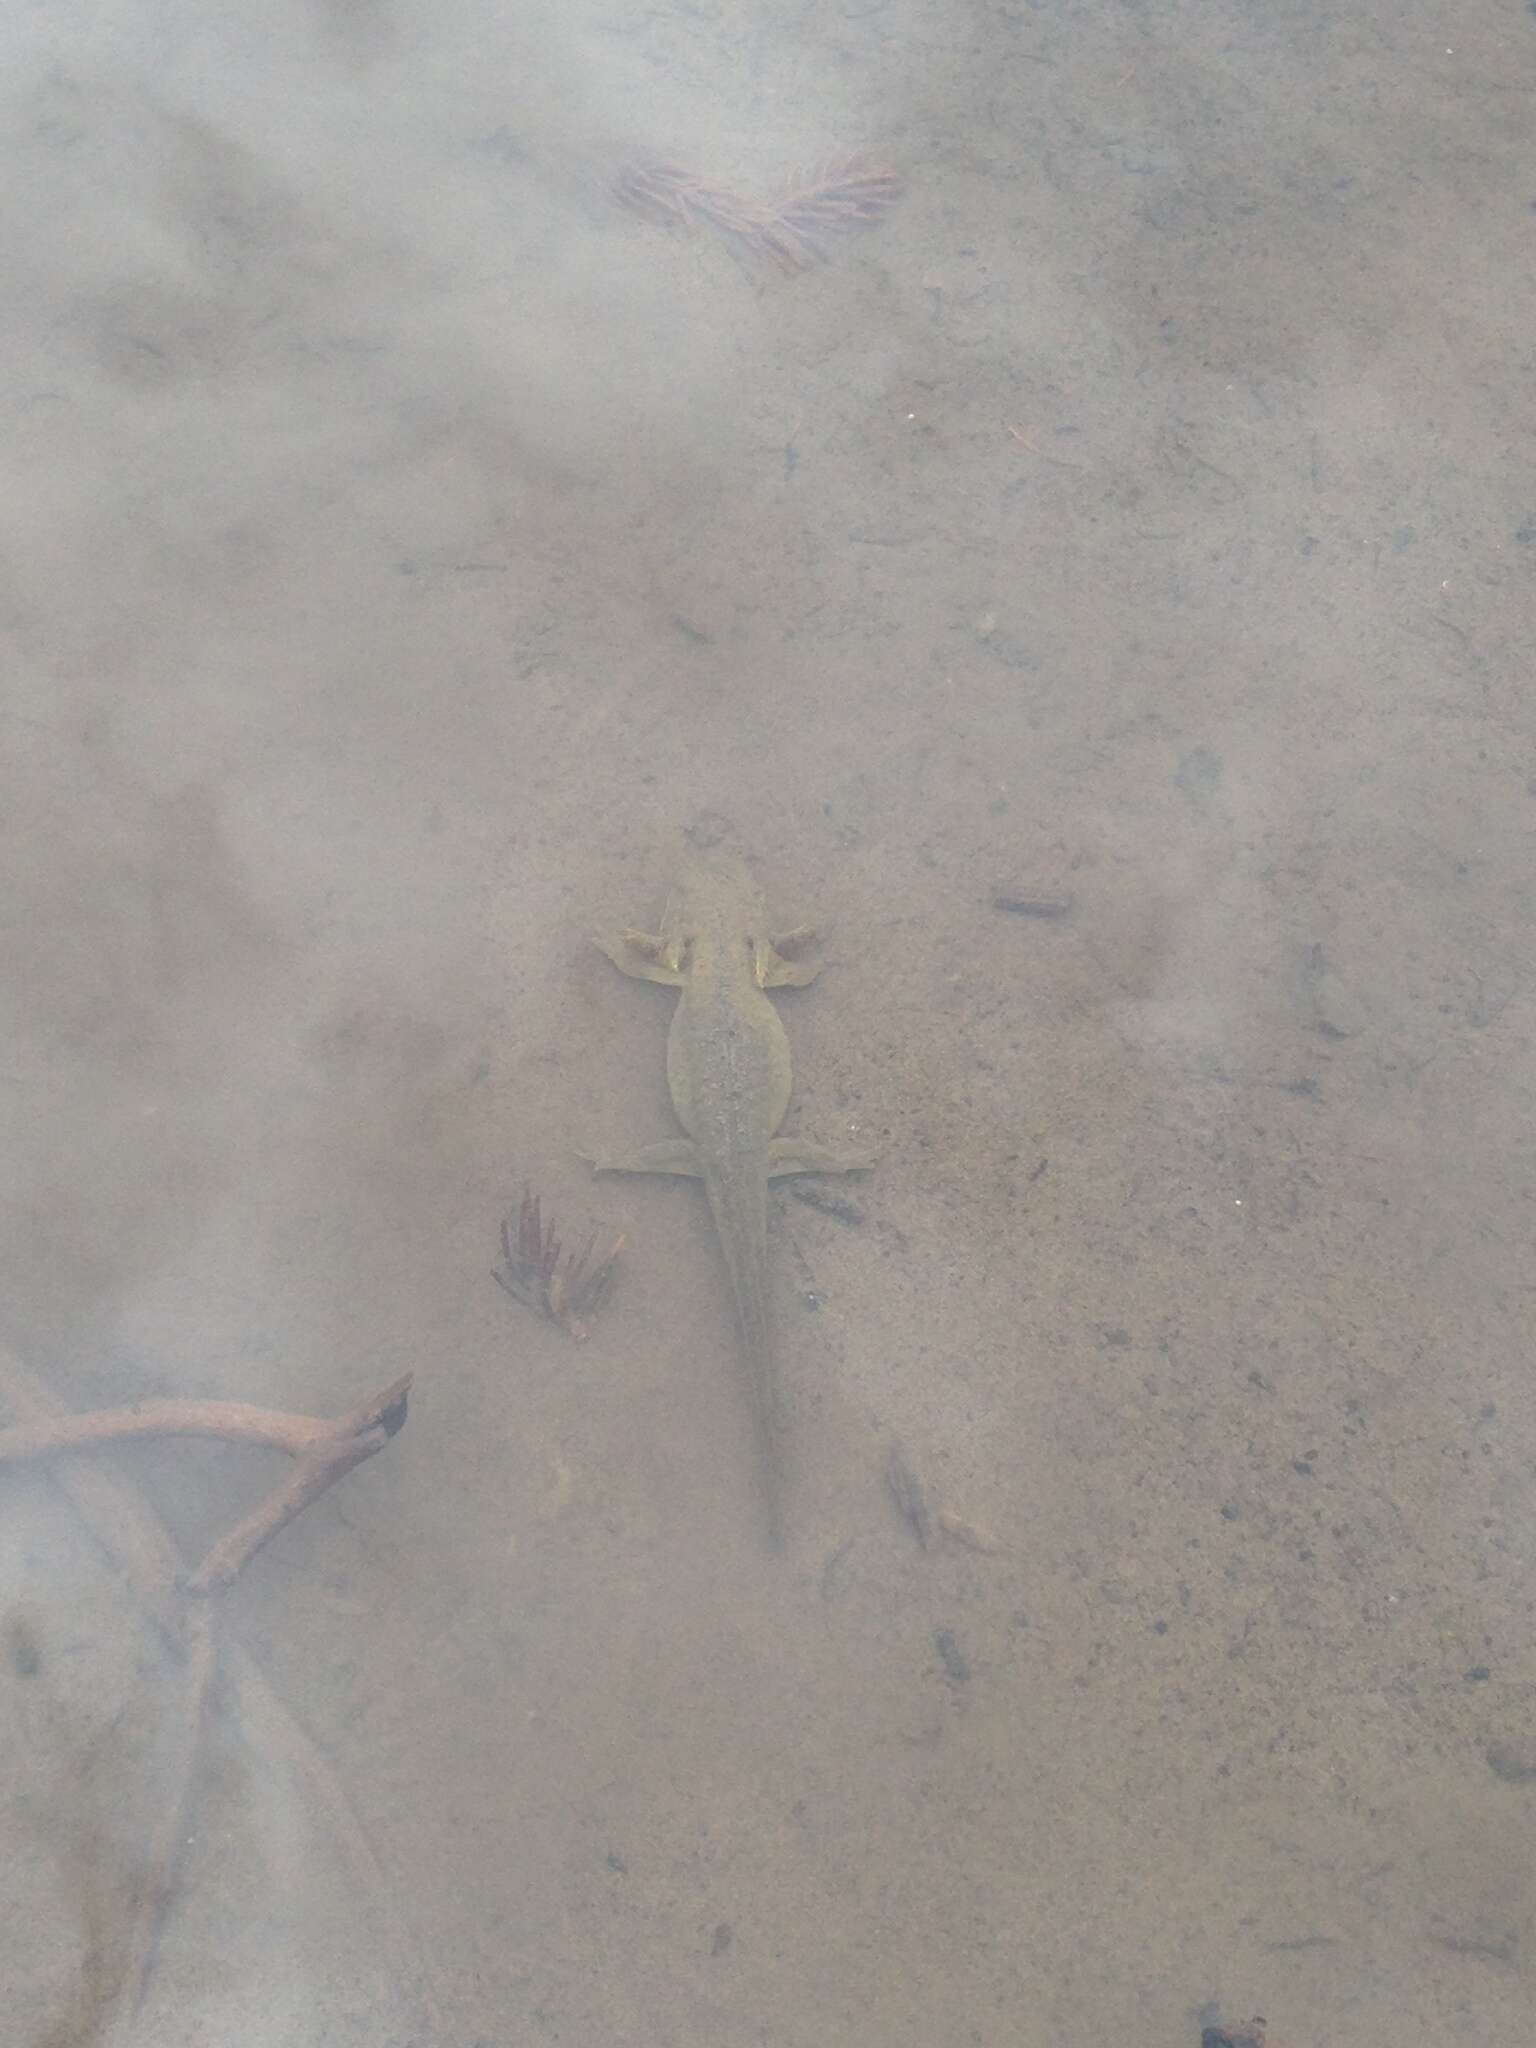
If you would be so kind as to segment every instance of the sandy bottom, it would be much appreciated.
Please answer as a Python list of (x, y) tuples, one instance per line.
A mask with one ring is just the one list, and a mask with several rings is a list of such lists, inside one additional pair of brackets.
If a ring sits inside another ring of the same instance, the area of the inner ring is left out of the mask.
[[(179, 1393), (338, 1413), (402, 1371), (417, 1375), (407, 1428), (267, 1548), (225, 1602), (231, 1655), (137, 2043), (210, 2048), (609, 2048), (1212, 2048), (1447, 2048), (1527, 2037), (1536, 1939), (1536, 1417), (1532, 1396), (1532, 302), (1531, 11), (1477, 1), (1432, 19), (1388, 0), (1132, 5), (699, 4), (84, 6), (66, 0), (5, 29), (4, 923), (3, 1338), (73, 1408)], [(60, 1492), (27, 1469), (0, 1502), (0, 1930), (9, 2043), (95, 2042), (165, 1793), (182, 1678)], [(721, 1263), (695, 1187), (589, 1179), (576, 1155), (667, 1136), (666, 994), (617, 975), (586, 934), (655, 920), (690, 834), (744, 846), (783, 924), (820, 923), (827, 971), (781, 1001), (797, 1073), (788, 1129), (881, 1154), (835, 1205), (775, 1195), (774, 1306), (793, 1423), (786, 1552), (762, 1545), (748, 1410)], [(904, 177), (901, 203), (802, 272), (617, 206), (614, 175), (659, 158), (760, 203), (795, 170), (857, 149)], [(616, 1285), (582, 1345), (494, 1285), (497, 1233), (528, 1182), (568, 1234), (626, 1233)], [(271, 1453), (186, 1442), (112, 1453), (194, 1557), (275, 1479)], [(338, 1813), (296, 1762), (297, 1727), (344, 1798)]]

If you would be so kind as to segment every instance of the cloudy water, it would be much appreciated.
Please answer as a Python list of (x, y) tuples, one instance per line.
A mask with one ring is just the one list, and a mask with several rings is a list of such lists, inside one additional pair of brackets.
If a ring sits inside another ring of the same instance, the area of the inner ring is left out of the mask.
[(60, 3), (4, 22), (3, 975), (0, 1026), (0, 1959), (6, 2048), (1429, 2048), (1525, 2039), (1536, 1934), (1536, 1395), (1532, 1395), (1534, 279), (1530, 9), (1232, 0), (463, 5)]

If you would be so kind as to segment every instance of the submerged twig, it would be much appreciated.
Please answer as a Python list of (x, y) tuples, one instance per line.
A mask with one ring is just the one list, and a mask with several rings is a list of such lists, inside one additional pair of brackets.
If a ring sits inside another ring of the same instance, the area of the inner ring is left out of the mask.
[[(410, 1379), (405, 1377), (335, 1422), (272, 1414), (240, 1404), (192, 1403), (144, 1404), (175, 1410), (235, 1409), (231, 1440), (268, 1442), (290, 1451), (300, 1461), (290, 1479), (217, 1545), (190, 1579), (164, 1523), (125, 1474), (61, 1454), (49, 1473), (129, 1585), (184, 1672), (177, 1761), (134, 1903), (128, 1948), (112, 2003), (114, 2036), (132, 2025), (148, 1986), (164, 1916), (175, 1887), (221, 1663), (222, 1612), (216, 1597), (266, 1540), (352, 1466), (374, 1453), (403, 1425)], [(238, 1641), (230, 1639), (227, 1656), (242, 1699), (265, 1731), (266, 1740), (304, 1781), (312, 1804), (327, 1814), (394, 1951), (411, 1954), (415, 1945), (400, 1920), (372, 1849), (343, 1787), (321, 1752)], [(0, 1344), (0, 1399), (42, 1442), (31, 1456), (77, 1451), (84, 1438), (68, 1441), (71, 1416), (60, 1399), (9, 1350)], [(417, 1962), (417, 1994), (433, 2030), (438, 2022), (430, 1978)], [(258, 1435), (248, 1424), (253, 1416), (286, 1428)], [(50, 1425), (67, 1441), (46, 1442)], [(110, 1428), (90, 1441), (112, 1441)]]
[(831, 161), (792, 181), (778, 197), (765, 203), (710, 181), (671, 160), (648, 160), (627, 166), (614, 181), (613, 191), (620, 203), (650, 221), (690, 229), (702, 223), (752, 256), (766, 258), (788, 273), (802, 271), (825, 259), (825, 238), (874, 225), (902, 193), (898, 173), (850, 158)]
[(131, 1407), (66, 1414), (0, 1429), (0, 1464), (54, 1456), (136, 1438), (204, 1437), (269, 1446), (297, 1457), (358, 1433), (403, 1398), (409, 1386), (408, 1377), (375, 1396), (361, 1411), (331, 1421), (234, 1402), (172, 1399), (141, 1402)]
[(116, 2001), (120, 2018), (131, 2023), (141, 2010), (156, 1958), (160, 1934), (177, 1883), (193, 1805), (199, 1766), (205, 1747), (218, 1665), (218, 1611), (212, 1603), (198, 1602), (188, 1617), (188, 1650), (176, 1735), (178, 1754), (169, 1776), (169, 1790), (140, 1880), (133, 1909), (126, 1965)]
[[(342, 1476), (383, 1448), (394, 1431), (382, 1422), (303, 1456), (285, 1481), (216, 1543), (187, 1582), (187, 1591), (198, 1596), (227, 1588), (265, 1544)], [(397, 1405), (401, 1421), (405, 1417), (405, 1396), (402, 1391)]]
[[(125, 1476), (107, 1467), (71, 1457), (63, 1459), (48, 1475), (74, 1506), (85, 1526), (118, 1571), (123, 1574), (147, 1616), (177, 1658), (186, 1655), (186, 1601), (180, 1585), (182, 1561), (163, 1522)], [(0, 1400), (24, 1421), (37, 1423), (65, 1419), (69, 1413), (62, 1401), (8, 1349), (0, 1345)]]
[(595, 1230), (580, 1253), (565, 1254), (552, 1217), (545, 1222), (538, 1196), (525, 1186), (515, 1234), (510, 1216), (501, 1223), (502, 1264), (492, 1275), (511, 1297), (541, 1312), (580, 1342), (590, 1335), (590, 1319), (598, 1312), (610, 1289), (616, 1263), (625, 1241), (623, 1234), (613, 1238), (599, 1257)]

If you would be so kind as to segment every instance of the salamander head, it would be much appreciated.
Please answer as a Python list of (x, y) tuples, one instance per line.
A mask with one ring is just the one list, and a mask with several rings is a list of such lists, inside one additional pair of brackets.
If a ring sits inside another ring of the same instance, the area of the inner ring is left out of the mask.
[(763, 897), (742, 859), (730, 851), (716, 850), (691, 856), (679, 878), (668, 906), (668, 928), (683, 934), (707, 933), (716, 939), (748, 943), (766, 934), (766, 913)]

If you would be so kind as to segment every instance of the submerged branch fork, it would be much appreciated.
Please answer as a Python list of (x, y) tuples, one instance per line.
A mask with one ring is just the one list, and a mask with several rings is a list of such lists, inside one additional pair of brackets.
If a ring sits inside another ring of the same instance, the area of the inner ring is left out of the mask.
[[(412, 1378), (406, 1374), (346, 1416), (327, 1420), (235, 1402), (175, 1399), (148, 1401), (121, 1408), (46, 1417), (0, 1429), (0, 1465), (62, 1455), (125, 1441), (169, 1437), (209, 1438), (276, 1448), (295, 1458), (326, 1451), (375, 1427), (385, 1426), (386, 1437), (401, 1425)], [(386, 1424), (398, 1410), (393, 1430)]]
[[(214, 1545), (186, 1582), (186, 1592), (197, 1597), (218, 1592), (230, 1585), (260, 1549), (342, 1476), (378, 1452), (394, 1432), (382, 1421), (349, 1436), (340, 1437), (302, 1455), (290, 1475)], [(404, 1396), (398, 1405), (404, 1418)]]
[[(174, 1893), (214, 1701), (221, 1656), (220, 1594), (267, 1541), (353, 1467), (375, 1454), (405, 1423), (411, 1376), (404, 1376), (341, 1418), (328, 1422), (231, 1403), (171, 1401), (77, 1417), (8, 1350), (0, 1344), (0, 1399), (28, 1421), (0, 1433), (0, 1462), (59, 1456), (138, 1436), (209, 1436), (282, 1448), (296, 1459), (295, 1468), (254, 1511), (226, 1533), (189, 1577), (165, 1526), (126, 1476), (65, 1455), (52, 1475), (128, 1582), (183, 1670), (177, 1734), (178, 1758), (134, 1893), (121, 1976), (100, 2014), (101, 2038), (115, 2041), (135, 2023), (145, 1997), (164, 1919)], [(247, 1698), (338, 1828), (346, 1852), (378, 1906), (388, 1902), (377, 1860), (329, 1766), (238, 1643), (229, 1643), (235, 1673)], [(409, 1933), (393, 1927), (394, 1913), (381, 1913), (392, 1938)], [(429, 1980), (422, 1984), (424, 2004), (436, 2008)]]
[(70, 1454), (130, 1440), (169, 1437), (211, 1438), (280, 1449), (297, 1461), (293, 1472), (215, 1543), (196, 1570), (179, 1581), (181, 1592), (200, 1598), (227, 1588), (263, 1546), (343, 1475), (378, 1452), (405, 1422), (412, 1375), (404, 1375), (340, 1418), (326, 1420), (234, 1402), (179, 1400), (148, 1401), (131, 1407), (39, 1419), (0, 1430), (0, 1465)]

